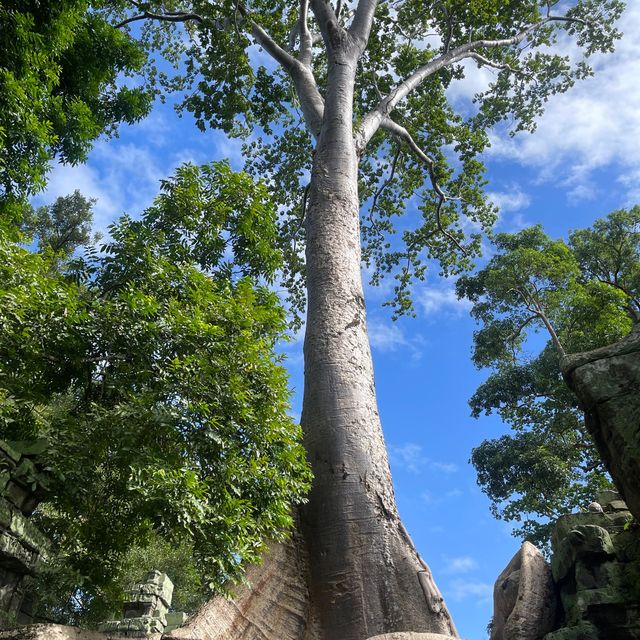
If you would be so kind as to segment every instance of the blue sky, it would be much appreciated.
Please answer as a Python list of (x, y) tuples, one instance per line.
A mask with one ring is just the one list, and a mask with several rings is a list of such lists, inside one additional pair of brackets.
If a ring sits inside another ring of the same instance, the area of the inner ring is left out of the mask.
[[(475, 370), (469, 359), (474, 326), (465, 303), (456, 300), (451, 283), (432, 277), (415, 289), (418, 317), (393, 323), (383, 305), (385, 290), (367, 287), (368, 321), (374, 359), (379, 406), (389, 450), (398, 503), (403, 519), (419, 550), (432, 569), (463, 638), (478, 640), (485, 638), (491, 607), (492, 584), (519, 546), (508, 525), (491, 518), (486, 497), (476, 487), (474, 470), (468, 463), (471, 449), (483, 440), (506, 432), (497, 418), (471, 419), (467, 401), (487, 373)], [(614, 55), (596, 59), (596, 76), (551, 100), (534, 136), (521, 135), (513, 139), (495, 134), (487, 158), (490, 196), (501, 208), (499, 230), (512, 231), (540, 222), (551, 236), (566, 236), (569, 229), (585, 227), (612, 210), (640, 203), (640, 10), (639, 0), (629, 0), (629, 7), (619, 26), (625, 35)], [(102, 229), (122, 212), (137, 213), (152, 201), (159, 181), (184, 161), (199, 163), (227, 157), (240, 169), (240, 144), (216, 132), (199, 133), (188, 115), (179, 120), (168, 106), (158, 108), (141, 124), (122, 130), (119, 139), (98, 142), (85, 166), (53, 168), (47, 192), (37, 199), (38, 204), (79, 189), (86, 195), (97, 198), (96, 225)], [(293, 412), (299, 415), (302, 384), (301, 339), (286, 347), (293, 391)], [(464, 103), (493, 76), (491, 70), (475, 74), (450, 93), (453, 100)]]

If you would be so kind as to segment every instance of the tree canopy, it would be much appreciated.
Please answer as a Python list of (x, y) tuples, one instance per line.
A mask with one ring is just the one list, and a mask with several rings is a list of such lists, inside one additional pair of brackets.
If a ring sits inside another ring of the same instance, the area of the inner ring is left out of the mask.
[(106, 3), (83, 0), (59, 0), (55, 2), (42, 2), (38, 0), (3, 0), (0, 4), (0, 21), (3, 25), (0, 37), (0, 205), (4, 214), (15, 200), (32, 194), (43, 187), (49, 163), (55, 158), (73, 164), (84, 160), (93, 141), (102, 133), (113, 133), (120, 122), (134, 123), (148, 113), (153, 93), (144, 88), (131, 88), (121, 83), (121, 76), (139, 72), (145, 63), (146, 55), (137, 43), (126, 34), (114, 29), (97, 11)]
[[(287, 375), (273, 349), (285, 328), (285, 315), (276, 295), (257, 282), (272, 279), (281, 259), (274, 245), (275, 211), (264, 188), (222, 162), (198, 167), (185, 165), (162, 184), (162, 193), (138, 221), (126, 216), (110, 227), (111, 238), (104, 246), (62, 263), (55, 251), (32, 252), (20, 246), (4, 231), (1, 238), (0, 285), (0, 427), (4, 438), (15, 441), (44, 437), (48, 445), (42, 459), (53, 475), (52, 490), (37, 519), (53, 540), (59, 565), (73, 571), (83, 606), (96, 609), (119, 573), (123, 554), (134, 545), (143, 546), (150, 536), (191, 543), (197, 568), (209, 589), (223, 589), (243, 563), (258, 560), (265, 539), (282, 539), (292, 523), (290, 505), (302, 501), (310, 481), (298, 427), (288, 415)], [(55, 202), (52, 210), (75, 216), (80, 195)]]
[[(478, 367), (490, 367), (493, 371), (470, 400), (473, 416), (497, 412), (514, 432), (494, 440), (487, 440), (474, 450), (471, 459), (478, 473), (478, 483), (490, 499), (494, 516), (522, 523), (516, 533), (537, 543), (548, 544), (549, 520), (589, 503), (597, 491), (610, 483), (596, 449), (586, 430), (577, 400), (562, 379), (558, 359), (565, 353), (575, 353), (610, 344), (624, 336), (639, 319), (640, 286), (640, 207), (614, 212), (587, 229), (571, 231), (567, 242), (547, 238), (540, 225), (514, 234), (498, 234), (495, 239), (496, 254), (480, 272), (458, 279), (458, 294), (473, 301), (472, 314), (482, 326), (475, 334), (473, 360)], [(548, 341), (534, 334), (542, 330)]]
[[(489, 145), (488, 129), (508, 120), (512, 131), (532, 131), (547, 99), (592, 73), (587, 59), (598, 51), (610, 51), (619, 35), (614, 24), (624, 5), (618, 0), (581, 0), (567, 4), (544, 1), (511, 2), (503, 0), (429, 2), (405, 0), (393, 4), (371, 0), (351, 2), (256, 0), (129, 2), (122, 0), (102, 5), (100, 14), (139, 41), (148, 52), (179, 64), (175, 74), (158, 65), (148, 67), (154, 79), (167, 90), (186, 90), (181, 108), (192, 113), (200, 129), (216, 128), (244, 139), (247, 170), (258, 176), (272, 176), (270, 187), (281, 212), (281, 242), (287, 257), (285, 275), (293, 303), (303, 306), (302, 280), (305, 269), (298, 248), (304, 241), (303, 223), (308, 193), (304, 183), (311, 166), (313, 146), (321, 132), (327, 101), (333, 100), (332, 67), (340, 56), (356, 50), (357, 68), (353, 85), (354, 139), (360, 158), (363, 258), (370, 267), (374, 284), (388, 273), (397, 279), (393, 302), (396, 315), (412, 311), (411, 282), (425, 277), (427, 267), (435, 261), (444, 275), (461, 273), (480, 252), (480, 235), (465, 228), (487, 229), (495, 220), (495, 211), (484, 195), (484, 167), (480, 157)], [(448, 90), (483, 66), (496, 74), (487, 89), (476, 96), (474, 107), (452, 103)], [(417, 198), (419, 217), (412, 225), (398, 221), (411, 198)], [(581, 52), (576, 57), (553, 49), (568, 36), (578, 44)]]

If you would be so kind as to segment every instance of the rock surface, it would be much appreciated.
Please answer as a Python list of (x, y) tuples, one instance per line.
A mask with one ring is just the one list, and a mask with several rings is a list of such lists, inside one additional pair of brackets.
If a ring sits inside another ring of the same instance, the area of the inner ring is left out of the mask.
[(566, 515), (558, 519), (552, 537), (553, 553), (552, 564), (553, 577), (560, 595), (559, 629), (545, 636), (545, 640), (640, 640), (640, 530), (630, 525), (632, 517), (616, 492), (602, 492), (597, 500), (603, 507), (603, 513), (591, 512)]
[(499, 576), (494, 587), (494, 612), (491, 633), (491, 640), (541, 640), (545, 634), (554, 628), (556, 609), (556, 597), (550, 567), (536, 547), (528, 542), (524, 542), (520, 549)]
[(585, 413), (585, 423), (615, 483), (635, 517), (640, 519), (640, 324), (626, 338), (612, 345), (585, 353), (566, 356), (560, 363), (566, 381), (576, 394)]
[(459, 638), (453, 636), (431, 633), (400, 632), (395, 633), (379, 635), (368, 638), (367, 640), (459, 640)]
[[(108, 640), (102, 633), (60, 625), (38, 624), (34, 624), (0, 632), (0, 640)], [(150, 636), (147, 640), (154, 640)]]

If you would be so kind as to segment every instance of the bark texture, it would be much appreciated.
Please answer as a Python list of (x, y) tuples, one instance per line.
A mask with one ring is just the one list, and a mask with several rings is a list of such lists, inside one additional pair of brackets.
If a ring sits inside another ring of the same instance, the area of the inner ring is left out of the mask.
[(536, 547), (525, 541), (497, 579), (494, 588), (494, 607), (491, 640), (540, 640), (554, 628), (556, 613), (556, 596), (550, 567)]
[(634, 516), (640, 519), (640, 324), (627, 337), (615, 344), (586, 353), (565, 356), (561, 362), (562, 371), (567, 382), (576, 394), (585, 413), (585, 423), (612, 478)]
[(458, 635), (427, 565), (419, 557), (398, 516), (376, 401), (361, 276), (359, 205), (357, 186), (358, 162), (352, 128), (352, 106), (356, 59), (347, 44), (337, 46), (329, 61), (329, 82), (322, 130), (315, 152), (306, 223), (306, 250), (308, 305), (305, 344), (305, 380), (302, 422), (306, 448), (315, 476), (309, 503), (302, 511), (302, 527), (308, 546), (310, 562), (311, 617), (321, 630), (323, 640), (362, 640), (381, 634), (400, 631), (431, 632)]
[(290, 542), (271, 546), (262, 564), (248, 569), (246, 577), (249, 583), (237, 589), (233, 601), (219, 596), (205, 604), (178, 629), (162, 636), (167, 639), (178, 640), (321, 640), (308, 625), (309, 599), (307, 585), (307, 560), (304, 545), (297, 534)]
[[(0, 632), (0, 640), (108, 640), (104, 634), (93, 631), (60, 625), (40, 624), (34, 624)], [(155, 640), (155, 639), (149, 636), (149, 640)]]

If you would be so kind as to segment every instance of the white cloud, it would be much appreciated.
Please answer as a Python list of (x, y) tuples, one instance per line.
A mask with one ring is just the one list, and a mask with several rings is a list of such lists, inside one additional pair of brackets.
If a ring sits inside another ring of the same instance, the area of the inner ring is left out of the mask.
[(420, 473), (428, 463), (429, 459), (425, 456), (421, 445), (409, 442), (401, 445), (389, 445), (389, 456), (391, 463), (399, 466), (413, 473)]
[(487, 196), (491, 202), (499, 208), (500, 213), (515, 212), (527, 208), (531, 202), (530, 196), (522, 190), (520, 186), (515, 184), (509, 186), (507, 191), (490, 191)]
[[(450, 474), (455, 473), (458, 469), (457, 464), (434, 461), (424, 454), (423, 446), (417, 443), (408, 442), (400, 445), (390, 444), (388, 448), (389, 452), (390, 463), (410, 472), (417, 474), (427, 470)], [(433, 498), (429, 492), (423, 492), (422, 497), (427, 503), (442, 501), (442, 498)], [(445, 494), (444, 498), (455, 497), (462, 494), (459, 490), (454, 489)]]
[(398, 348), (408, 346), (409, 344), (404, 334), (398, 325), (392, 321), (384, 322), (377, 319), (368, 319), (367, 323), (369, 340), (372, 347), (382, 352), (388, 352), (397, 350)]
[(452, 463), (432, 462), (431, 467), (435, 470), (448, 474), (454, 473), (459, 470), (456, 464)]
[(470, 302), (465, 299), (459, 300), (452, 285), (446, 283), (443, 284), (419, 287), (416, 291), (416, 300), (425, 315), (434, 315), (442, 313), (456, 315), (460, 315), (467, 312), (471, 307)]
[(477, 604), (483, 604), (491, 601), (493, 590), (493, 585), (485, 582), (461, 578), (453, 580), (445, 591), (446, 598), (455, 601), (462, 601), (471, 598), (475, 599)]
[(565, 94), (553, 97), (548, 103), (545, 114), (539, 119), (537, 131), (532, 135), (520, 134), (514, 138), (493, 133), (491, 154), (535, 169), (540, 182), (549, 182), (567, 188), (570, 199), (576, 201), (596, 197), (599, 189), (604, 188), (596, 183), (596, 172), (608, 166), (614, 167), (620, 174), (619, 183), (627, 189), (627, 200), (638, 197), (637, 177), (640, 170), (640, 110), (640, 59), (637, 54), (640, 43), (640, 3), (630, 3), (618, 26), (624, 34), (614, 54), (595, 56), (592, 62), (595, 69), (595, 77), (579, 82)]
[(459, 556), (461, 557), (445, 558), (447, 566), (443, 572), (447, 574), (463, 574), (475, 571), (478, 567), (478, 563), (472, 558), (468, 556)]

